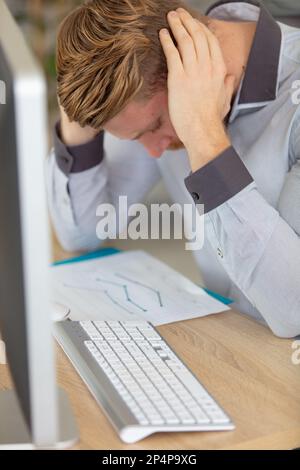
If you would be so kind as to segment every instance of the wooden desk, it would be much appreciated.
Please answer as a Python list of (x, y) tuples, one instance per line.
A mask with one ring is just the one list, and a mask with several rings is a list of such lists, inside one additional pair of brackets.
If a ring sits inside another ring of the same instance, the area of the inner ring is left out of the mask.
[[(68, 392), (80, 431), (81, 441), (74, 449), (239, 449), (287, 449), (300, 447), (300, 365), (293, 365), (291, 358), (293, 351), (291, 347), (292, 340), (276, 338), (269, 329), (238, 313), (232, 311), (211, 316), (162, 326), (157, 329), (211, 393), (231, 416), (236, 426), (236, 430), (227, 432), (181, 433), (155, 434), (134, 445), (125, 445), (121, 443), (110, 424), (61, 349), (57, 345), (58, 369), (58, 382)], [(0, 388), (6, 388), (10, 386), (9, 374), (6, 366), (0, 366)]]

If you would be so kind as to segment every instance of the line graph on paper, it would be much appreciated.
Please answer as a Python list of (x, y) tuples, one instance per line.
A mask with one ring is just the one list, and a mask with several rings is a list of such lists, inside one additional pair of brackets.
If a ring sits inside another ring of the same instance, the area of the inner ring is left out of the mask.
[(150, 321), (155, 325), (177, 321), (187, 318), (192, 318), (205, 315), (226, 309), (224, 305), (207, 295), (204, 290), (160, 261), (141, 251), (133, 251), (113, 255), (109, 257), (77, 264), (56, 267), (53, 281), (55, 300), (68, 305), (72, 313), (72, 319), (77, 320), (83, 318), (109, 320), (141, 319)]
[(94, 291), (103, 295), (103, 300), (106, 305), (110, 304), (116, 309), (120, 309), (130, 314), (144, 313), (162, 310), (166, 308), (168, 303), (168, 298), (159, 288), (155, 287), (150, 282), (141, 282), (136, 274), (131, 270), (131, 275), (125, 274), (121, 272), (114, 272), (109, 274), (98, 268), (95, 272), (78, 273), (73, 276), (71, 281), (64, 281), (63, 284), (65, 288), (76, 288), (84, 290)]

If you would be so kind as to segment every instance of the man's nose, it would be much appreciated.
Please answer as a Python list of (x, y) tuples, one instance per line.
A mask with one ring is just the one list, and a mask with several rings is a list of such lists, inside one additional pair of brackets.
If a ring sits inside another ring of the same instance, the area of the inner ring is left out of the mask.
[(165, 137), (157, 141), (152, 138), (146, 139), (141, 139), (141, 142), (147, 150), (151, 157), (159, 158), (162, 154), (169, 146), (171, 142), (171, 138), (167, 137)]

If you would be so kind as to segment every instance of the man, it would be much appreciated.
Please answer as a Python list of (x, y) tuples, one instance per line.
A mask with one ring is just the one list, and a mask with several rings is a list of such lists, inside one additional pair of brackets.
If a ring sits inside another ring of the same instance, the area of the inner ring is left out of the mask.
[(205, 17), (189, 9), (179, 0), (103, 0), (90, 2), (76, 10), (64, 22), (59, 33), (57, 50), (58, 94), (62, 110), (61, 122), (56, 126), (55, 149), (48, 161), (48, 187), (51, 213), (60, 241), (66, 249), (94, 249), (100, 244), (96, 236), (96, 208), (100, 203), (111, 202), (118, 208), (119, 195), (128, 195), (128, 204), (141, 201), (161, 175), (175, 201), (183, 204), (193, 201), (203, 204), (206, 235), (204, 247), (194, 253), (208, 287), (234, 299), (234, 308), (267, 323), (275, 335), (292, 338), (300, 332), (300, 110), (296, 92), (300, 77), (300, 31), (276, 22), (263, 7), (247, 2), (224, 1), (213, 6)]

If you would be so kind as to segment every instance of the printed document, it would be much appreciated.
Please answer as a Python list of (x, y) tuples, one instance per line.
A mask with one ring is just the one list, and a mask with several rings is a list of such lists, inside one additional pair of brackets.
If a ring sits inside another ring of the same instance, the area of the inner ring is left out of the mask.
[(52, 287), (52, 300), (68, 307), (71, 311), (70, 319), (75, 320), (144, 320), (149, 321), (155, 326), (204, 316), (229, 310), (229, 307), (207, 294), (205, 290), (162, 262), (143, 251), (128, 251), (93, 260), (51, 267)]

